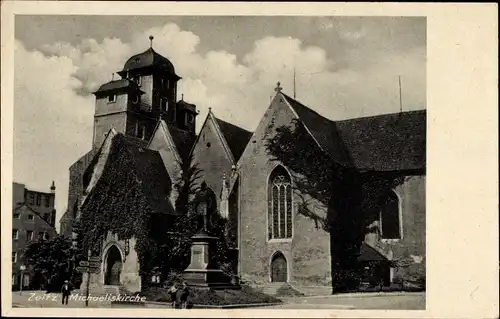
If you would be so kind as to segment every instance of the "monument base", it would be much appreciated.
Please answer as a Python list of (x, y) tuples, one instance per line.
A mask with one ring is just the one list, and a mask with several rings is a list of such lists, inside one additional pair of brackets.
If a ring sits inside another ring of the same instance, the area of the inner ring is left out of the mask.
[(200, 288), (225, 289), (238, 289), (241, 287), (237, 284), (232, 282), (231, 278), (220, 270), (215, 267), (211, 253), (212, 244), (218, 239), (205, 233), (199, 233), (192, 237), (191, 258), (190, 264), (184, 272), (184, 278), (189, 286)]

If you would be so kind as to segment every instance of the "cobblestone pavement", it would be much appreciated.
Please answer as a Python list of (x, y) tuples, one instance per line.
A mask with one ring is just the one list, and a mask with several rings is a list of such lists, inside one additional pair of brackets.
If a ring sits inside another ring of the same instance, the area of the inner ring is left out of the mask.
[[(390, 294), (369, 295), (355, 294), (344, 296), (340, 295), (331, 296), (298, 297), (282, 299), (284, 304), (267, 307), (263, 307), (269, 309), (384, 309), (417, 310), (425, 310), (425, 293), (408, 293), (396, 295)], [(12, 299), (13, 307), (34, 308), (81, 308), (85, 307), (85, 302), (73, 297), (73, 300), (69, 300), (68, 305), (61, 305), (62, 298), (61, 294), (46, 294), (42, 291), (24, 291), (21, 296), (18, 292), (13, 292)], [(110, 300), (102, 301), (91, 301), (89, 303), (89, 308), (131, 308), (140, 307), (130, 304), (125, 307), (116, 305), (112, 306)]]

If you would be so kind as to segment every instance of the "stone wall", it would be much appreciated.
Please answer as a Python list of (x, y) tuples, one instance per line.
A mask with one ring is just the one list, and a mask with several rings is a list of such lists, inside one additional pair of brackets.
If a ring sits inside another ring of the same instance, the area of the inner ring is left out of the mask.
[[(292, 199), (293, 203), (293, 235), (291, 239), (273, 240), (268, 240), (267, 225), (268, 204), (267, 200), (268, 194), (267, 188), (269, 176), (278, 163), (272, 161), (266, 150), (265, 143), (266, 139), (274, 135), (276, 127), (291, 124), (294, 116), (289, 106), (279, 99), (275, 98), (251, 140), (238, 164), (238, 171), (241, 183), (240, 194), (240, 257), (239, 268), (242, 279), (257, 284), (263, 284), (270, 281), (270, 265), (272, 256), (279, 251), (285, 256), (288, 266), (288, 281), (300, 285), (328, 285), (331, 281), (330, 241), (329, 234), (317, 227), (313, 221), (297, 213), (298, 195), (294, 192)], [(320, 204), (313, 201), (313, 207)]]

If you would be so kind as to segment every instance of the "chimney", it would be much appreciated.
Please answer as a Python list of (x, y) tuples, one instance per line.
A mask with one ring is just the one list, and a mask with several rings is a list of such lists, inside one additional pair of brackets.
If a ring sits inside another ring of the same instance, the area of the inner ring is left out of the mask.
[(50, 190), (52, 194), (55, 194), (56, 186), (55, 188), (55, 183), (56, 182), (52, 181), (52, 186), (51, 184)]

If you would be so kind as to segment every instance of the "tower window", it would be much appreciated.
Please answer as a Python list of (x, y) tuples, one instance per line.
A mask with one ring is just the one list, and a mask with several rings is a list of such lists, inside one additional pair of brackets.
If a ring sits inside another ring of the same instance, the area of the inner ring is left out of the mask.
[(136, 126), (136, 137), (141, 139), (145, 139), (146, 137), (146, 126), (143, 124), (139, 124), (137, 121)]
[(112, 94), (108, 96), (108, 103), (112, 103), (116, 102), (116, 95), (114, 94)]
[(19, 237), (19, 231), (16, 229), (15, 228), (12, 232), (12, 239), (13, 239), (17, 240)]
[(16, 263), (17, 261), (17, 252), (12, 252), (12, 263)]
[(28, 221), (29, 220), (34, 220), (34, 215), (30, 214), (27, 216)]
[(33, 240), (33, 238), (34, 232), (30, 230), (28, 230), (27, 233), (27, 240), (29, 241)]
[(50, 205), (50, 196), (45, 196), (45, 207), (49, 207)]
[(170, 88), (170, 82), (167, 78), (166, 83), (166, 87), (167, 89)]
[(167, 112), (168, 110), (168, 100), (165, 98), (160, 98), (160, 107), (162, 112)]
[(186, 117), (186, 125), (188, 124), (192, 124), (194, 121), (194, 116), (193, 114), (189, 114), (189, 113), (185, 115)]
[(41, 205), (41, 194), (37, 194), (36, 197), (36, 205), (39, 206)]

